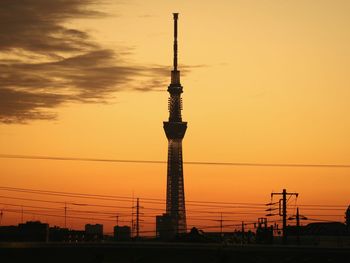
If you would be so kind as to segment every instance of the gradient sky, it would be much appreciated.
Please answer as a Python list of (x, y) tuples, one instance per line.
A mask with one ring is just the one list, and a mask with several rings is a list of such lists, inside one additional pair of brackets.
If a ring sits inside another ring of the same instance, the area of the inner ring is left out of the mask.
[[(188, 129), (183, 143), (184, 161), (283, 163), (350, 164), (350, 76), (350, 2), (346, 0), (308, 0), (284, 1), (270, 0), (170, 1), (158, 0), (142, 1), (136, 0), (124, 1), (32, 0), (26, 1), (4, 0), (0, 7), (0, 95), (0, 154), (15, 154), (118, 159), (167, 160), (167, 142), (161, 123), (168, 118), (166, 87), (170, 80), (170, 68), (172, 61), (172, 12), (179, 12), (179, 59), (183, 88), (183, 119), (188, 122)], [(301, 193), (298, 202), (308, 204), (312, 203), (345, 205), (350, 204), (349, 169), (230, 167), (184, 165), (186, 199), (191, 200), (238, 202), (269, 202), (271, 191), (287, 190)], [(165, 198), (166, 166), (162, 164), (132, 164), (4, 159), (0, 159), (0, 185), (7, 186), (64, 191), (160, 198)], [(4, 215), (3, 224), (19, 222), (18, 215)], [(344, 211), (340, 211), (337, 220), (343, 220)], [(72, 226), (81, 227), (81, 222), (71, 222)]]

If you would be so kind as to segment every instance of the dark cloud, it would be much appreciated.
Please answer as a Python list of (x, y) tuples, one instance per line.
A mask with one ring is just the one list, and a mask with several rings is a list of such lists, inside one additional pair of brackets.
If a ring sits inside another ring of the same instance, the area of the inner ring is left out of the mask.
[(51, 113), (46, 109), (56, 107), (67, 99), (64, 95), (53, 94), (49, 93), (33, 93), (25, 91), (9, 89), (7, 88), (0, 88), (0, 121), (4, 123), (24, 123), (29, 120), (42, 119), (54, 119), (56, 116), (56, 114), (52, 112)]
[[(56, 117), (54, 109), (66, 102), (100, 103), (106, 101), (114, 92), (126, 89), (145, 91), (159, 90), (160, 86), (166, 83), (159, 76), (169, 76), (168, 70), (161, 66), (147, 68), (128, 64), (125, 50), (118, 53), (112, 50), (104, 49), (94, 42), (86, 32), (67, 27), (65, 23), (77, 18), (98, 18), (104, 15), (100, 12), (91, 10), (90, 6), (98, 1), (90, 0), (1, 0), (0, 13), (0, 123), (25, 123), (32, 120), (41, 119), (52, 119)], [(137, 87), (133, 81), (137, 78), (141, 78), (144, 85)]]
[(0, 35), (0, 49), (3, 51), (12, 51), (17, 48), (40, 53), (81, 51), (84, 48), (89, 48), (97, 46), (89, 40), (89, 36), (83, 31), (67, 28), (61, 24), (72, 19), (84, 17), (97, 17), (103, 14), (86, 8), (96, 1), (90, 0), (31, 0), (2, 0), (0, 7), (0, 16), (1, 20)]

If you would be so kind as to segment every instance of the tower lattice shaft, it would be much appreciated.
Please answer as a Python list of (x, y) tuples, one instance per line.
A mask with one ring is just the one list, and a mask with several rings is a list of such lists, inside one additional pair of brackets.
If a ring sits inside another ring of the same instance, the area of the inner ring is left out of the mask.
[(186, 222), (185, 199), (184, 188), (183, 167), (182, 150), (182, 140), (185, 134), (187, 127), (187, 122), (183, 122), (181, 114), (182, 104), (181, 94), (183, 89), (180, 83), (180, 71), (178, 71), (177, 58), (177, 26), (178, 14), (174, 12), (174, 52), (173, 69), (171, 72), (171, 83), (168, 88), (168, 91), (170, 95), (168, 104), (169, 112), (169, 120), (163, 123), (165, 132), (168, 140), (168, 152), (167, 175), (167, 185), (166, 212), (172, 219), (174, 229), (176, 233), (186, 233)]

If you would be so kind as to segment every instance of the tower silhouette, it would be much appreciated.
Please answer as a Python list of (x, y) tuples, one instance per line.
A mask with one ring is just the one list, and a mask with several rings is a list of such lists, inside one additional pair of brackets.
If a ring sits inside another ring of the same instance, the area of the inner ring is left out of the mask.
[(169, 115), (169, 120), (162, 123), (168, 140), (168, 151), (167, 174), (167, 185), (166, 208), (166, 214), (170, 216), (175, 233), (186, 233), (186, 221), (185, 200), (184, 189), (183, 168), (182, 147), (182, 143), (187, 127), (187, 122), (183, 122), (181, 114), (182, 104), (181, 94), (183, 89), (180, 83), (180, 72), (177, 67), (177, 27), (178, 13), (173, 13), (174, 23), (174, 47), (173, 69), (171, 72), (171, 82), (167, 90), (170, 95), (168, 103)]

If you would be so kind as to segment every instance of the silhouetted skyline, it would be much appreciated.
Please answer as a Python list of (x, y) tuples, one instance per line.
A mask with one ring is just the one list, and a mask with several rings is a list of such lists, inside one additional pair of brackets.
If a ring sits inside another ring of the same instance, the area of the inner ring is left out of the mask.
[[(131, 211), (137, 197), (152, 222), (141, 225), (144, 230), (153, 231), (155, 216), (166, 211), (167, 141), (160, 123), (167, 118), (167, 86), (172, 60), (172, 29), (169, 25), (169, 16), (174, 12), (181, 12), (180, 64), (176, 64), (186, 88), (184, 119), (191, 123), (191, 129), (185, 134), (183, 163), (186, 179), (187, 230), (194, 226), (203, 226), (218, 230), (219, 222), (241, 226), (265, 215), (263, 203), (269, 203), (269, 193), (285, 190), (302, 194), (300, 204), (321, 206), (300, 207), (301, 215), (315, 219), (344, 222), (344, 209), (349, 205), (350, 123), (348, 77), (348, 31), (350, 4), (342, 0), (294, 2), (229, 1), (221, 4), (204, 0), (200, 3), (189, 1), (164, 2), (159, 0), (148, 2), (137, 0), (133, 3), (82, 1), (5, 0), (0, 7), (0, 18), (4, 25), (0, 29), (0, 146), (0, 170), (3, 187), (18, 188), (17, 192), (1, 189), (2, 224), (9, 225), (35, 220), (63, 226), (66, 211), (67, 226), (82, 230), (85, 223), (97, 223), (100, 218), (110, 233), (117, 218), (131, 226)], [(220, 211), (209, 207), (211, 203), (247, 203), (250, 208)], [(75, 195), (51, 195), (55, 192), (100, 194), (104, 199), (79, 198)], [(110, 200), (105, 196), (123, 196), (130, 202)], [(12, 160), (4, 156), (28, 156)], [(123, 218), (122, 209), (128, 210), (128, 217)], [(205, 217), (193, 210), (208, 212)], [(85, 206), (84, 200), (98, 206)], [(40, 194), (27, 189), (41, 189)], [(43, 195), (43, 191), (51, 191), (49, 195)], [(88, 222), (92, 216), (98, 221)], [(122, 160), (126, 162), (113, 162), (108, 160)], [(190, 200), (201, 201), (203, 206)]]

